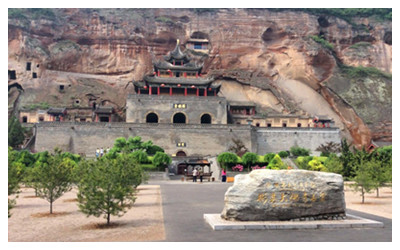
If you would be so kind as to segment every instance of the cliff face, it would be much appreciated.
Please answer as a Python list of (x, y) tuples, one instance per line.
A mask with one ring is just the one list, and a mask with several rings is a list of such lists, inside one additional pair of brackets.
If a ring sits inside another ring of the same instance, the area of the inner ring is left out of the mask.
[[(391, 79), (376, 76), (356, 78), (345, 74), (341, 65), (373, 67), (388, 73), (392, 70), (391, 22), (377, 21), (373, 18), (353, 18), (353, 24), (332, 16), (317, 16), (299, 12), (276, 12), (260, 9), (223, 9), (200, 13), (192, 10), (181, 9), (54, 9), (44, 15), (35, 15), (16, 9), (9, 17), (9, 70), (16, 72), (16, 80), (10, 80), (9, 84), (18, 82), (24, 90), (18, 100), (20, 107), (39, 102), (46, 102), (53, 106), (71, 106), (79, 99), (81, 107), (89, 104), (89, 99), (96, 99), (100, 103), (114, 106), (122, 115), (125, 104), (125, 97), (132, 89), (131, 80), (140, 80), (144, 75), (152, 72), (152, 61), (166, 54), (174, 48), (178, 38), (183, 46), (190, 37), (208, 39), (211, 47), (208, 55), (192, 52), (194, 57), (205, 61), (204, 74), (214, 75), (223, 85), (221, 92), (228, 100), (242, 100), (255, 102), (262, 113), (287, 113), (317, 115), (326, 115), (333, 118), (345, 136), (352, 140), (355, 145), (366, 145), (373, 139), (391, 140)], [(315, 36), (323, 36), (333, 47), (329, 48), (316, 41)], [(14, 105), (15, 97), (9, 94), (9, 106)], [(65, 91), (59, 92), (59, 84), (66, 86)], [(27, 70), (27, 62), (31, 62), (31, 69)], [(38, 78), (31, 78), (34, 72)]]

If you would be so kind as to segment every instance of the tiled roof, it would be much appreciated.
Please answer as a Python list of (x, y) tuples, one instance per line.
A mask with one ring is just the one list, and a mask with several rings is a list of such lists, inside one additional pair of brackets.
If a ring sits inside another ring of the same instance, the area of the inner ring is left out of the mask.
[(66, 108), (51, 108), (46, 112), (49, 114), (62, 114), (66, 112)]

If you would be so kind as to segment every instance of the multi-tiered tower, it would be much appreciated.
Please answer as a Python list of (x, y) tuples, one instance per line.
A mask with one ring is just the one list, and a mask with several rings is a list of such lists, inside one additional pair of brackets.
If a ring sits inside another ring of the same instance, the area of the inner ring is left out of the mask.
[(227, 124), (227, 104), (226, 99), (218, 96), (220, 85), (214, 83), (214, 79), (209, 77), (203, 77), (202, 74), (203, 63), (200, 64), (195, 62), (189, 57), (187, 53), (182, 52), (178, 41), (176, 47), (162, 60), (154, 63), (154, 71), (152, 75), (146, 75), (141, 82), (134, 82), (135, 94), (129, 96), (127, 102), (127, 108), (126, 121), (134, 123), (170, 123), (199, 124)]

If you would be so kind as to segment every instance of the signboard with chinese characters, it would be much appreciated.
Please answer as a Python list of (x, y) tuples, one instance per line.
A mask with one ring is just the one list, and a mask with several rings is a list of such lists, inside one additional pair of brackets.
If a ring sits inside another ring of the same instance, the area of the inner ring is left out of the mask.
[(185, 104), (179, 103), (175, 103), (174, 105), (173, 103), (173, 108), (176, 109), (186, 109), (187, 107), (187, 105)]

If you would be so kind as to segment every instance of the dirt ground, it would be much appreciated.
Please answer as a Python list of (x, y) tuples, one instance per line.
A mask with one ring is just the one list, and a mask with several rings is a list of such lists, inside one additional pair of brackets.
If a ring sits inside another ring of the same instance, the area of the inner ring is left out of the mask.
[(73, 190), (65, 194), (53, 203), (53, 209), (54, 215), (49, 217), (49, 204), (46, 200), (34, 197), (34, 190), (29, 188), (23, 188), (17, 199), (17, 206), (10, 211), (12, 215), (8, 220), (8, 238), (9, 242), (55, 242), (59, 241), (72, 242), (106, 242), (115, 241), (119, 242), (132, 241), (140, 242), (145, 241), (156, 241), (165, 240), (165, 231), (163, 223), (163, 217), (161, 201), (160, 187), (156, 185), (146, 185), (138, 187), (139, 191), (134, 206), (125, 214), (122, 217), (112, 216), (111, 221), (112, 225), (107, 228), (103, 228), (107, 220), (102, 217), (97, 218), (92, 216), (88, 217), (84, 214), (78, 211), (76, 196), (77, 190)]
[[(35, 197), (33, 189), (27, 188), (23, 188), (17, 199), (17, 204), (15, 208), (11, 210), (12, 216), (8, 220), (8, 238), (9, 242), (55, 242), (59, 241), (72, 242), (115, 242), (134, 241), (138, 242), (149, 241), (160, 241), (165, 240), (165, 231), (163, 221), (163, 217), (160, 186), (156, 185), (146, 185), (140, 186), (136, 201), (133, 207), (122, 217), (111, 216), (112, 227), (107, 228), (103, 228), (106, 221), (103, 217), (87, 217), (82, 213), (78, 211), (76, 200), (76, 190), (70, 191), (56, 201), (53, 207), (54, 215), (49, 217), (49, 203), (43, 199)], [(354, 193), (350, 188), (345, 186), (345, 196), (347, 208), (392, 219), (392, 189), (387, 187), (380, 189), (380, 197), (376, 199), (376, 193), (366, 194), (365, 204), (361, 204), (361, 198), (359, 193)]]
[(365, 195), (364, 205), (361, 203), (362, 199), (361, 194), (353, 191), (349, 187), (345, 185), (345, 193), (346, 207), (349, 209), (355, 210), (366, 213), (373, 214), (378, 216), (387, 218), (392, 219), (392, 187), (384, 187), (379, 189), (379, 197), (376, 197), (376, 192), (374, 191), (371, 193)]

